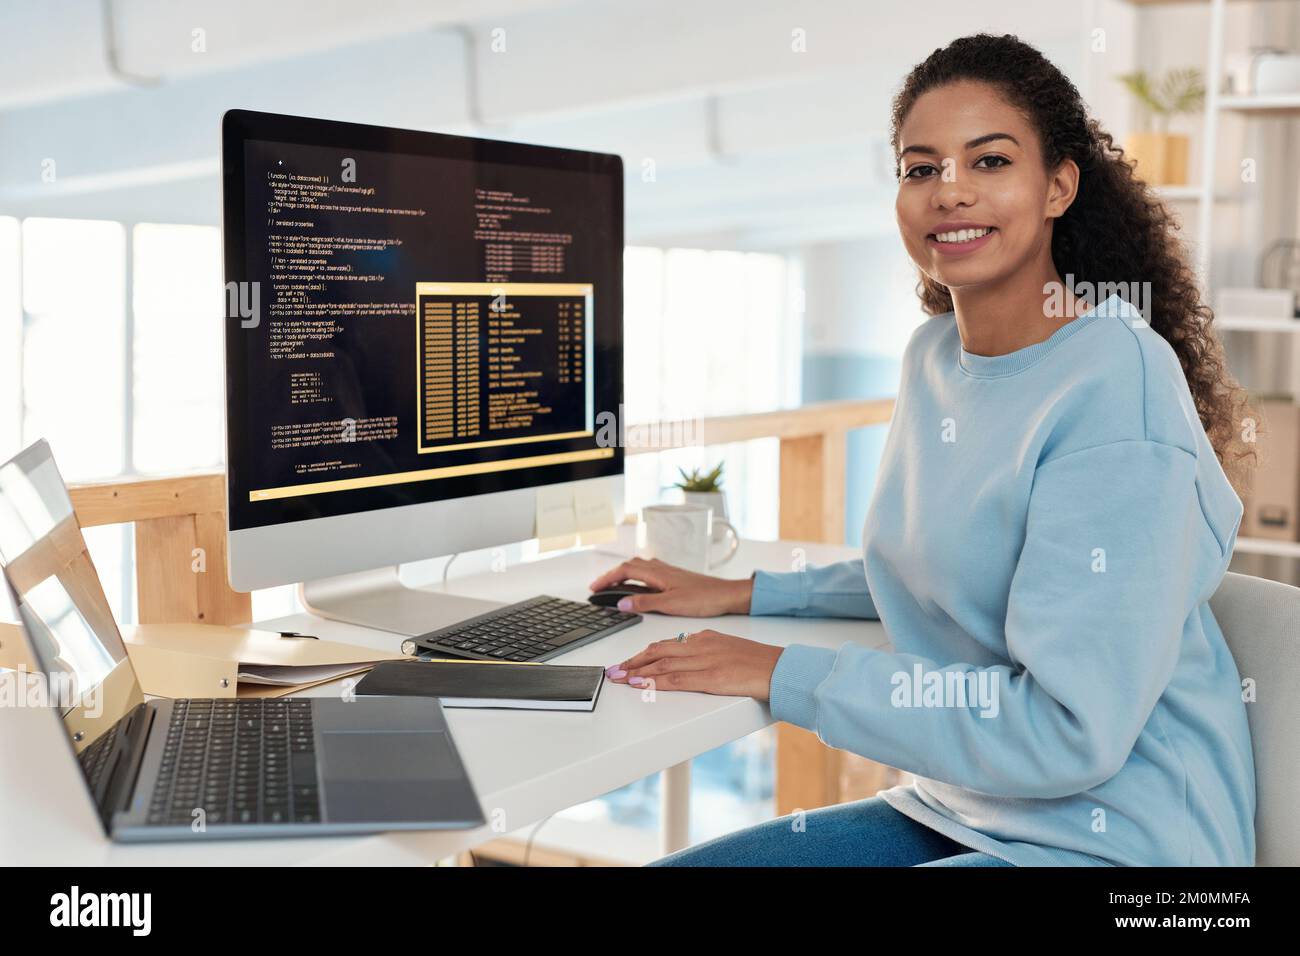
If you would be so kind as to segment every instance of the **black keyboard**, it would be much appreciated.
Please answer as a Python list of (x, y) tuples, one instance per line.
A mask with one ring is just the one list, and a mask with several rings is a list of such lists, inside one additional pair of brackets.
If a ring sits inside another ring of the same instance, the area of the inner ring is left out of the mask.
[(97, 795), (100, 793), (100, 786), (109, 756), (112, 752), (122, 721), (119, 720), (106, 732), (81, 751), (78, 756), (92, 792)]
[(212, 826), (249, 823), (320, 823), (320, 806), (310, 699), (277, 698), (273, 699), (178, 699), (174, 703), (163, 756), (148, 815), (149, 825), (192, 825), (197, 818)]
[(641, 620), (641, 615), (543, 595), (480, 615), (452, 626), (432, 631), (404, 643), (404, 652), (428, 658), (442, 656), (457, 658), (519, 662), (541, 662), (635, 624)]

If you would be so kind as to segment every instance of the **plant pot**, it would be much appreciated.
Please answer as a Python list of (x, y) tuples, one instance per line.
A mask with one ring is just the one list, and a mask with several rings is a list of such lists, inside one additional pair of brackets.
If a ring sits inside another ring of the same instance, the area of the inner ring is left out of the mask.
[(1125, 141), (1125, 153), (1136, 165), (1136, 175), (1151, 185), (1187, 185), (1188, 179), (1189, 136), (1180, 134), (1143, 132), (1130, 134)]

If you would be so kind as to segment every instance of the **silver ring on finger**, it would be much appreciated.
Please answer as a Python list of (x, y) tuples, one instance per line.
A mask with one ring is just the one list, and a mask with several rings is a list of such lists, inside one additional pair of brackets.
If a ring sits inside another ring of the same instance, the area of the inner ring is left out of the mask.
[(678, 643), (685, 643), (688, 637), (688, 633), (684, 631), (677, 633), (675, 640)]

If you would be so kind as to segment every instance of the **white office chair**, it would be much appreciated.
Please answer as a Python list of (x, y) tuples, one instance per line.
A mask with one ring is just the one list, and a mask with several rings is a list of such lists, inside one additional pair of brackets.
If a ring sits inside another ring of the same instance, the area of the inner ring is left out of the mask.
[(1300, 588), (1257, 577), (1229, 572), (1209, 602), (1242, 677), (1255, 680), (1256, 700), (1246, 704), (1256, 773), (1257, 807), (1255, 822), (1257, 866), (1300, 866), (1300, 753), (1296, 738), (1300, 730)]

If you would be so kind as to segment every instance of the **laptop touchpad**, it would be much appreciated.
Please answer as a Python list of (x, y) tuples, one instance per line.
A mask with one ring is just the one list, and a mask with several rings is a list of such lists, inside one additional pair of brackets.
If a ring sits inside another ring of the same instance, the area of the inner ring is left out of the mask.
[(443, 733), (369, 733), (325, 733), (321, 735), (321, 766), (328, 819), (332, 821), (358, 820), (379, 822), (428, 820), (437, 816), (437, 802), (445, 790), (444, 782), (460, 779), (462, 771)]

